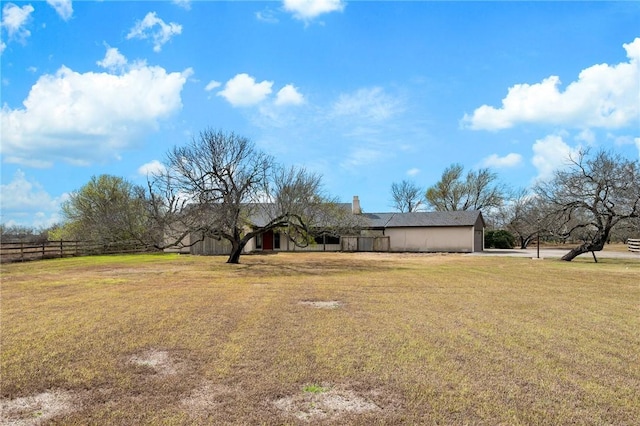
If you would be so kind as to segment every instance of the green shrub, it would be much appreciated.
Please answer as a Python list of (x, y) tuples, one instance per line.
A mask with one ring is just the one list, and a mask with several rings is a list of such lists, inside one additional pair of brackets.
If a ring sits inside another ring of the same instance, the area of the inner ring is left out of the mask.
[(516, 238), (509, 232), (505, 230), (491, 230), (485, 232), (485, 248), (510, 249), (514, 248), (516, 242)]

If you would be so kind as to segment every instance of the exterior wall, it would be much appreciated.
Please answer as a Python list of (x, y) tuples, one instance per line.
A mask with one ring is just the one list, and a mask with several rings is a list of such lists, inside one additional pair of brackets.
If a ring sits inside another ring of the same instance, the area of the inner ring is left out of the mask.
[(306, 247), (298, 247), (289, 241), (289, 245), (288, 249), (283, 248), (279, 251), (303, 252), (316, 252), (327, 251), (329, 252), (334, 251), (341, 251), (341, 244), (311, 244)]
[(365, 229), (360, 231), (360, 236), (367, 237), (379, 237), (386, 236), (385, 231), (382, 229)]
[(295, 245), (287, 235), (286, 233), (280, 233), (280, 248), (274, 248), (273, 251), (292, 252), (310, 252), (333, 251), (340, 251), (340, 244), (330, 244), (312, 243), (305, 247), (299, 247)]
[[(257, 248), (256, 238), (250, 239), (243, 249), (243, 253), (250, 253), (255, 251), (294, 252), (310, 252), (333, 251), (341, 251), (341, 244), (311, 244), (306, 247), (297, 247), (285, 234), (281, 234), (280, 239), (280, 247), (269, 250), (261, 248)], [(205, 238), (205, 240), (197, 243), (190, 247), (183, 248), (181, 252), (197, 255), (228, 255), (231, 251), (231, 244), (225, 240), (217, 240), (210, 238)], [(179, 251), (176, 248), (175, 252)]]
[(385, 235), (390, 236), (390, 251), (436, 252), (470, 252), (474, 251), (474, 228), (470, 227), (447, 227), (413, 228), (408, 227), (402, 228), (390, 228), (385, 231)]
[[(256, 238), (252, 238), (245, 247), (244, 252), (246, 253), (254, 251), (293, 252), (311, 252), (334, 251), (341, 251), (341, 244), (332, 244), (312, 243), (305, 247), (298, 247), (288, 237), (286, 233), (280, 233), (280, 247), (276, 249), (275, 244), (272, 249), (262, 248), (257, 248)], [(263, 241), (263, 247), (264, 245), (264, 239)]]
[(482, 229), (478, 230), (477, 228), (474, 232), (474, 247), (473, 251), (476, 252), (480, 252), (484, 250), (484, 233)]
[(474, 226), (474, 252), (482, 252), (484, 249), (484, 222), (479, 216)]
[(243, 253), (248, 253), (252, 251), (256, 250), (256, 241), (255, 237), (248, 241), (243, 250)]

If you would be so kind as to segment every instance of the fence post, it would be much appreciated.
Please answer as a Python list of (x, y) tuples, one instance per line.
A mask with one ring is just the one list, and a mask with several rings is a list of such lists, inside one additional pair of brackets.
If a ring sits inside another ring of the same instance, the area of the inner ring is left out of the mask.
[(21, 242), (20, 245), (21, 261), (24, 261), (24, 242)]
[(42, 254), (41, 259), (44, 259), (45, 257), (45, 242), (43, 242), (42, 245)]

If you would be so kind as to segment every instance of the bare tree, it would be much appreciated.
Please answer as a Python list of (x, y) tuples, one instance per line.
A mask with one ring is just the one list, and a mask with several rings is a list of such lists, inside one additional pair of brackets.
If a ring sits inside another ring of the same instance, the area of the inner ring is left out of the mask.
[(521, 249), (525, 249), (536, 237), (553, 234), (554, 223), (553, 218), (548, 206), (538, 197), (534, 194), (532, 194), (526, 189), (519, 189), (497, 212), (496, 217), (498, 218), (500, 226), (513, 234), (518, 239)]
[(175, 147), (169, 152), (165, 171), (157, 176), (150, 184), (150, 190), (153, 195), (151, 204), (164, 235), (163, 246), (180, 245), (188, 234), (226, 240), (232, 245), (228, 263), (238, 263), (243, 249), (251, 239), (267, 231), (279, 229), (285, 230), (296, 245), (308, 245), (310, 233), (320, 227), (337, 226), (341, 219), (337, 203), (323, 192), (320, 176), (295, 168), (285, 169), (278, 165), (272, 157), (258, 150), (250, 140), (232, 133), (227, 134), (220, 131), (205, 130), (184, 147)]
[(393, 207), (400, 212), (413, 212), (417, 211), (423, 203), (423, 190), (414, 183), (403, 179), (402, 182), (398, 183), (394, 182), (391, 187), (391, 191), (393, 202)]
[(627, 221), (624, 221), (612, 230), (611, 237), (610, 241), (625, 242), (630, 238), (635, 239), (640, 238), (640, 218), (632, 218)]
[(36, 228), (28, 226), (12, 224), (10, 225), (4, 224), (0, 224), (0, 241), (9, 242), (47, 242), (49, 229)]
[(600, 251), (608, 241), (613, 228), (621, 224), (627, 223), (640, 216), (640, 162), (626, 159), (617, 154), (601, 151), (591, 158), (587, 151), (582, 151), (574, 158), (569, 159), (568, 169), (556, 171), (553, 178), (549, 181), (538, 184), (535, 189), (538, 196), (553, 207), (553, 212), (559, 223), (560, 233), (563, 237), (571, 236), (584, 242), (561, 258), (567, 262), (582, 254), (592, 252), (595, 261), (598, 262), (594, 251)]
[(426, 201), (435, 211), (476, 210), (497, 208), (502, 205), (507, 189), (497, 182), (497, 175), (486, 168), (468, 172), (463, 181), (464, 167), (459, 164), (453, 164), (444, 170), (440, 181), (426, 190)]

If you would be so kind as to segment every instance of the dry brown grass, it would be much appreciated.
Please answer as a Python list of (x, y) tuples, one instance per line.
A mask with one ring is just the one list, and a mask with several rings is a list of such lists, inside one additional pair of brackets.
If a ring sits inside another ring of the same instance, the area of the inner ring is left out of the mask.
[(327, 254), (313, 253), (242, 257), (243, 265), (225, 265), (224, 258), (165, 255), (108, 256), (2, 265), (1, 311), (2, 329), (1, 364), (3, 424), (247, 424), (595, 424), (634, 425), (640, 417), (640, 261), (604, 258), (597, 265), (587, 259), (572, 262), (454, 255)]

